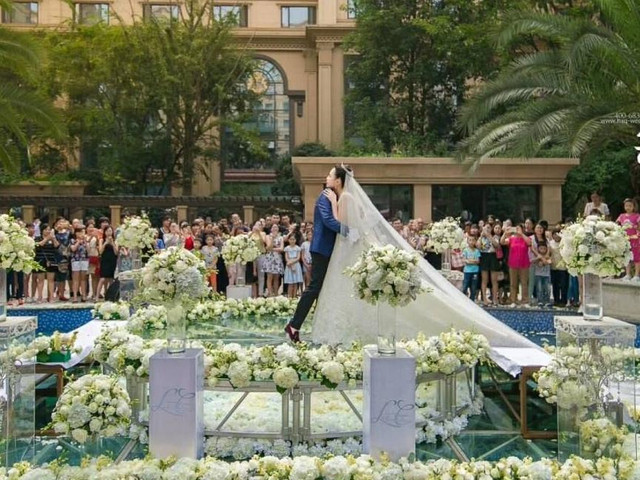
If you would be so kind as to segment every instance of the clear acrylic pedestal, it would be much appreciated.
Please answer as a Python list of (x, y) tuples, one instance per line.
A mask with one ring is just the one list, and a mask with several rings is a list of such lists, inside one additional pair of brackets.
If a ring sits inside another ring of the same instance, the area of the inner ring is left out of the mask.
[[(594, 460), (601, 457), (618, 458), (624, 449), (635, 457), (635, 425), (629, 413), (635, 412), (635, 350), (636, 326), (608, 317), (598, 321), (586, 320), (582, 317), (557, 316), (554, 320), (556, 331), (556, 360), (559, 365), (557, 372), (558, 442), (558, 459), (565, 462), (572, 454)], [(625, 445), (632, 441), (634, 446)]]
[(16, 355), (35, 338), (37, 323), (36, 317), (7, 317), (6, 322), (0, 323), (0, 466), (10, 466), (17, 462), (24, 461), (31, 461), (34, 455), (35, 439), (35, 398), (36, 376), (35, 371), (36, 361), (35, 357), (15, 362)]

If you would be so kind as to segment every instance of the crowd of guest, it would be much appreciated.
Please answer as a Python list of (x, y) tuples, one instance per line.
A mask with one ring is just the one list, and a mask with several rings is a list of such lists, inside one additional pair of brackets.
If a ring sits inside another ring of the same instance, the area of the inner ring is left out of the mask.
[[(572, 218), (551, 226), (544, 220), (535, 221), (529, 217), (521, 224), (489, 215), (475, 223), (468, 221), (461, 225), (464, 230), (464, 248), (454, 250), (444, 260), (451, 270), (463, 273), (462, 290), (471, 299), (486, 306), (503, 306), (580, 307), (580, 279), (569, 274), (562, 260), (559, 249), (562, 229)], [(169, 215), (163, 217), (157, 231), (154, 250), (159, 251), (169, 247), (182, 247), (202, 257), (209, 272), (209, 281), (214, 290), (225, 294), (228, 285), (236, 285), (240, 276), (244, 278), (244, 283), (251, 286), (253, 297), (298, 296), (310, 282), (313, 223), (298, 222), (286, 215), (275, 214), (266, 216), (249, 225), (237, 214), (215, 221), (210, 218), (199, 217), (190, 222), (177, 222)], [(25, 226), (36, 243), (36, 259), (42, 270), (29, 274), (8, 271), (7, 298), (14, 304), (66, 301), (77, 302), (98, 301), (104, 298), (120, 272), (132, 269), (131, 252), (118, 244), (119, 225), (112, 225), (107, 217), (68, 220), (60, 217), (51, 224), (36, 221)], [(428, 226), (420, 217), (404, 223), (397, 218), (389, 221), (393, 228), (437, 269), (442, 269), (443, 257), (428, 248)], [(625, 280), (640, 282), (640, 215), (635, 200), (627, 199), (624, 203), (624, 213), (617, 218), (628, 234), (632, 246), (633, 260), (626, 272)], [(260, 253), (259, 257), (245, 266), (226, 265), (220, 253), (227, 239), (239, 235), (247, 235), (254, 240)], [(609, 208), (597, 194), (593, 194), (582, 215), (609, 216)]]

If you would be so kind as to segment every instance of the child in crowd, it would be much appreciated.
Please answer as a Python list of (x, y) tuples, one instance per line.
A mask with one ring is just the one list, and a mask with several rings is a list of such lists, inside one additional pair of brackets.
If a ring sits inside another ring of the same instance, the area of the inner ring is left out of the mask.
[(295, 298), (298, 287), (303, 281), (302, 270), (300, 263), (301, 255), (301, 248), (296, 243), (296, 235), (288, 235), (288, 241), (289, 245), (284, 249), (286, 262), (286, 267), (284, 277), (284, 282), (288, 287), (288, 294), (289, 298)]
[(303, 269), (305, 287), (309, 286), (311, 279), (311, 271), (312, 259), (310, 250), (313, 234), (313, 230), (308, 230), (306, 233), (306, 239), (301, 245)]
[(563, 307), (568, 306), (568, 293), (569, 277), (566, 266), (560, 254), (560, 230), (556, 227), (552, 233), (552, 239), (548, 242), (551, 260), (551, 280), (554, 302), (554, 306), (559, 307)]
[(89, 268), (89, 258), (87, 240), (85, 236), (85, 229), (81, 226), (74, 229), (74, 239), (71, 240), (70, 248), (71, 252), (71, 262), (73, 303), (80, 301), (85, 302), (87, 293), (86, 288), (87, 284), (86, 279)]
[(469, 297), (472, 301), (476, 301), (480, 272), (480, 251), (476, 248), (477, 240), (475, 236), (470, 235), (467, 240), (469, 245), (463, 250), (462, 254), (465, 264), (463, 271), (464, 275), (462, 290), (465, 295), (469, 295)]
[(219, 252), (218, 248), (214, 244), (215, 238), (213, 234), (208, 234), (205, 238), (205, 245), (201, 249), (205, 264), (208, 271), (208, 277), (209, 283), (213, 290), (213, 291), (217, 291), (217, 271), (216, 267), (218, 260)]
[[(637, 203), (634, 199), (628, 198), (624, 200), (624, 206), (625, 212), (618, 217), (617, 221), (625, 230), (630, 242), (633, 257), (631, 262), (627, 265), (624, 280), (629, 281), (640, 282), (640, 215), (638, 211)], [(632, 274), (632, 267), (631, 263), (635, 264), (635, 278)]]
[(549, 253), (548, 246), (546, 243), (538, 242), (538, 257), (534, 262), (534, 275), (537, 295), (538, 305), (540, 307), (551, 306), (550, 301), (550, 287), (551, 265), (552, 261)]

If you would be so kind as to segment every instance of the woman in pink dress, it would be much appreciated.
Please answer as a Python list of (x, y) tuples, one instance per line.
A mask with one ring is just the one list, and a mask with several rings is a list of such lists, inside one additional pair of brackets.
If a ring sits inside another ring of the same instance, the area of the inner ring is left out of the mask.
[(630, 242), (633, 259), (635, 266), (635, 277), (632, 277), (631, 270), (631, 262), (627, 267), (627, 274), (624, 280), (638, 282), (640, 283), (640, 239), (639, 235), (640, 229), (640, 215), (638, 211), (637, 203), (634, 199), (628, 198), (624, 200), (624, 206), (625, 212), (618, 217), (617, 221), (625, 230)]
[(511, 307), (515, 307), (517, 303), (518, 289), (521, 285), (522, 293), (521, 304), (527, 306), (529, 301), (528, 294), (529, 272), (530, 265), (529, 250), (531, 244), (531, 240), (525, 233), (525, 228), (523, 224), (520, 224), (515, 227), (511, 227), (505, 230), (501, 239), (501, 244), (509, 247), (509, 255), (508, 260), (510, 284)]

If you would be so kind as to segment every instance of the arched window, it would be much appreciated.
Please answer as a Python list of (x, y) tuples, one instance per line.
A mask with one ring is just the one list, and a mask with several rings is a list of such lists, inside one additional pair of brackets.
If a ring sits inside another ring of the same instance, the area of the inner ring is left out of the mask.
[[(275, 64), (265, 59), (257, 59), (256, 68), (247, 81), (247, 88), (259, 95), (258, 101), (254, 104), (250, 117), (244, 126), (257, 134), (269, 153), (270, 159), (289, 153), (290, 143), (290, 113), (289, 98), (285, 93), (285, 81), (282, 73)], [(253, 168), (261, 166), (261, 162), (252, 160), (250, 153), (235, 141), (232, 132), (228, 131), (225, 134), (225, 155), (229, 168)]]

